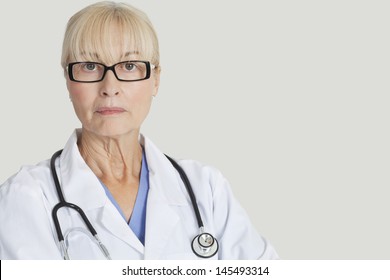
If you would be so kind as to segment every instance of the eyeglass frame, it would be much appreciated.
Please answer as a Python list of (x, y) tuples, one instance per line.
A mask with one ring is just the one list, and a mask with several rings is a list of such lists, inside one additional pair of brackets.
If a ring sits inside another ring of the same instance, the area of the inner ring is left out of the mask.
[[(101, 63), (97, 62), (90, 61), (78, 62), (73, 62), (68, 64), (67, 66), (67, 70), (69, 78), (72, 81), (82, 83), (93, 83), (103, 81), (108, 70), (111, 70), (118, 81), (127, 82), (132, 82), (145, 80), (149, 79), (151, 74), (151, 70), (156, 68), (156, 66), (148, 61), (138, 60), (129, 60), (127, 61), (122, 61), (112, 65), (111, 66), (107, 66)], [(73, 66), (77, 64), (81, 64), (82, 63), (92, 63), (100, 65), (104, 67), (104, 71), (101, 79), (100, 80), (88, 81), (84, 81), (76, 80), (73, 75)], [(126, 63), (127, 62), (140, 62), (145, 63), (146, 67), (146, 75), (144, 78), (133, 80), (128, 80), (120, 79), (117, 75), (116, 71), (115, 70), (115, 66), (122, 63)]]

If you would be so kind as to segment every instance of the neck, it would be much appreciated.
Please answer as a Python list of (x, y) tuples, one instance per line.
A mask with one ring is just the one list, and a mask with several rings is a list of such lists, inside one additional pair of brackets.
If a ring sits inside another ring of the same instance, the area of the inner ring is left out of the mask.
[(122, 184), (138, 181), (141, 168), (142, 154), (142, 148), (138, 141), (139, 131), (134, 131), (124, 135), (113, 137), (100, 136), (83, 129), (80, 137), (78, 141), (78, 145), (81, 156), (82, 156), (87, 164), (99, 179), (104, 183), (108, 182)]

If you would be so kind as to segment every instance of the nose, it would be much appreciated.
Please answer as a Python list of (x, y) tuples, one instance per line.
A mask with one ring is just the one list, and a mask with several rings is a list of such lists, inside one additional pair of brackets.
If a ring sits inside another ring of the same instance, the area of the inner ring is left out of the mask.
[(120, 87), (119, 85), (120, 81), (118, 81), (114, 74), (110, 69), (106, 74), (104, 78), (101, 82), (101, 87), (100, 92), (102, 96), (108, 96), (106, 97), (114, 96), (118, 95), (120, 91)]

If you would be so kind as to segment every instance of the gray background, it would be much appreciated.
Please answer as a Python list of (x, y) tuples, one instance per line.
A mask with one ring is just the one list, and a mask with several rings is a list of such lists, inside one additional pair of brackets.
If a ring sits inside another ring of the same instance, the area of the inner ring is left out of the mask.
[[(390, 6), (388, 1), (348, 1), (344, 0), (310, 1), (261, 1), (183, 0), (128, 1), (149, 15), (159, 35), (161, 48), (162, 79), (160, 91), (142, 131), (164, 151), (175, 157), (196, 159), (219, 168), (230, 181), (235, 194), (247, 211), (259, 232), (270, 239), (283, 259), (390, 259), (389, 190), (390, 144), (389, 121), (389, 49)], [(52, 153), (63, 146), (75, 127), (80, 127), (69, 101), (60, 64), (61, 45), (66, 22), (72, 14), (93, 1), (67, 0), (59, 1), (1, 1), (0, 20), (1, 48), (1, 109), (0, 182), (4, 181), (24, 164), (33, 164), (50, 157)]]

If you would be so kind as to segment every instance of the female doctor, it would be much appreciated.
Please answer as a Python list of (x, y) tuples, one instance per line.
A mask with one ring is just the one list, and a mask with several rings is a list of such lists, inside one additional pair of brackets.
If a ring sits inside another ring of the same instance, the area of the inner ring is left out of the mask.
[(233, 196), (228, 183), (218, 170), (191, 160), (174, 160), (166, 156), (147, 138), (140, 133), (140, 128), (149, 111), (153, 98), (158, 92), (160, 73), (158, 42), (154, 29), (144, 13), (127, 4), (108, 2), (101, 2), (86, 7), (69, 19), (63, 43), (62, 64), (71, 101), (83, 128), (74, 131), (62, 151), (55, 153), (51, 159), (42, 162), (35, 166), (25, 166), (0, 187), (0, 259), (246, 259), (277, 259), (277, 254), (267, 240), (258, 235), (244, 211)]

